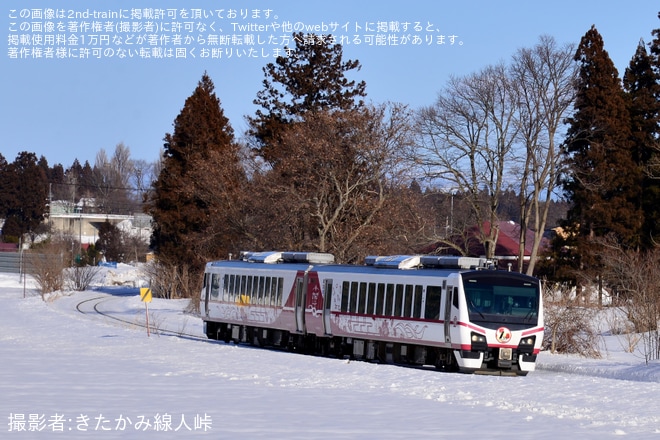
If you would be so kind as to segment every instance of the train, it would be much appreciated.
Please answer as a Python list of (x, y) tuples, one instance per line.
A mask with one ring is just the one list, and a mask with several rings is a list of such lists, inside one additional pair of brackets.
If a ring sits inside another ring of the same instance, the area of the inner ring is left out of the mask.
[(207, 338), (225, 342), (283, 349), (304, 353), (383, 363), (435, 368), (446, 371), (524, 376), (535, 369), (536, 359), (541, 347), (544, 330), (541, 282), (535, 277), (496, 268), (496, 262), (484, 258), (420, 255), (368, 256), (362, 265), (337, 264), (330, 253), (269, 251), (265, 252), (242, 252), (240, 258), (208, 262), (205, 267), (203, 286), (199, 299), (199, 311)]

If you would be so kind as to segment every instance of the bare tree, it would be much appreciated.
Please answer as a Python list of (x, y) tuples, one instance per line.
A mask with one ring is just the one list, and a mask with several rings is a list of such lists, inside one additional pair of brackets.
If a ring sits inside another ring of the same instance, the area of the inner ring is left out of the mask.
[(615, 239), (612, 234), (603, 238), (596, 239), (597, 246), (601, 249), (601, 259), (603, 266), (603, 277), (607, 286), (612, 289), (622, 300), (619, 305), (624, 310), (633, 326), (635, 332), (640, 333), (643, 346), (643, 352), (646, 362), (660, 359), (660, 329), (658, 325), (660, 318), (660, 273), (657, 268), (660, 263), (660, 248), (645, 252), (637, 250), (625, 250), (621, 243)]
[(146, 193), (149, 189), (154, 178), (155, 164), (142, 159), (133, 160), (133, 165), (129, 185), (135, 190), (138, 201), (143, 201)]
[(572, 297), (569, 287), (558, 285), (548, 286), (544, 289), (544, 321), (548, 330), (544, 335), (544, 348), (552, 353), (576, 354), (587, 357), (600, 358), (597, 329), (593, 325), (593, 319), (596, 309), (583, 306), (578, 297)]
[(115, 184), (120, 187), (125, 188), (129, 186), (131, 176), (134, 171), (134, 162), (130, 156), (130, 148), (121, 142), (115, 146), (115, 150), (109, 164), (116, 179)]
[(130, 149), (122, 143), (116, 144), (115, 151), (110, 159), (104, 149), (97, 151), (94, 167), (94, 187), (97, 198), (97, 206), (101, 207), (106, 213), (129, 213), (135, 210), (137, 206), (135, 202), (131, 197), (130, 180), (134, 170), (134, 166), (133, 162), (130, 158)]
[[(276, 167), (255, 178), (256, 188), (264, 194), (257, 198), (268, 203), (254, 214), (265, 219), (268, 226), (253, 228), (254, 236), (271, 236), (270, 243), (294, 249), (303, 248), (334, 253), (338, 261), (355, 261), (364, 254), (363, 240), (373, 240), (372, 231), (380, 226), (376, 220), (387, 201), (391, 187), (402, 177), (402, 151), (410, 145), (411, 114), (406, 107), (394, 104), (350, 110), (307, 112), (303, 121), (295, 124), (281, 136), (282, 145), (277, 148), (288, 153), (281, 157)], [(272, 218), (280, 219), (274, 227)]]
[(446, 88), (439, 95), (435, 104), (420, 111), (418, 117), (419, 144), (413, 152), (414, 162), (422, 168), (426, 178), (464, 194), (464, 201), (469, 204), (478, 226), (479, 237), (485, 248), (487, 257), (493, 257), (499, 232), (497, 211), (502, 192), (506, 189), (508, 168), (513, 158), (513, 149), (517, 133), (515, 121), (515, 91), (507, 75), (505, 65), (499, 64), (463, 78), (452, 78)]
[(575, 49), (573, 45), (568, 45), (558, 48), (553, 37), (542, 36), (538, 44), (533, 48), (520, 49), (513, 58), (510, 74), (517, 96), (517, 108), (516, 121), (519, 140), (524, 147), (521, 151), (519, 176), (520, 218), (520, 243), (518, 263), (518, 271), (523, 272), (527, 230), (531, 228), (535, 232), (530, 261), (527, 267), (528, 275), (533, 273), (548, 215), (549, 203), (559, 182), (558, 178), (561, 171), (560, 144), (557, 139), (565, 117), (574, 100), (577, 66), (573, 59)]

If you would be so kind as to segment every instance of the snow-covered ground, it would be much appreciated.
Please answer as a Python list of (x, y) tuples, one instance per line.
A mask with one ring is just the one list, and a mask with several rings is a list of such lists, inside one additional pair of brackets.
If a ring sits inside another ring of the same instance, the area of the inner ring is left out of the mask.
[[(433, 371), (309, 356), (204, 341), (201, 320), (184, 312), (187, 302), (154, 299), (149, 306), (150, 324), (179, 336), (168, 336), (156, 330), (149, 335), (139, 324), (145, 320), (145, 305), (139, 299), (135, 271), (121, 265), (117, 270), (105, 269), (96, 286), (86, 292), (62, 293), (44, 303), (30, 280), (24, 285), (17, 275), (0, 275), (0, 413), (4, 419), (0, 438), (32, 439), (63, 438), (177, 438), (200, 437), (218, 439), (440, 439), (452, 437), (510, 439), (599, 439), (622, 435), (637, 439), (660, 437), (660, 363), (645, 364), (641, 356), (624, 352), (625, 342), (611, 336), (603, 337), (603, 359), (594, 360), (541, 353), (536, 371), (525, 377), (499, 377), (442, 373)], [(109, 316), (98, 314), (92, 306)]]

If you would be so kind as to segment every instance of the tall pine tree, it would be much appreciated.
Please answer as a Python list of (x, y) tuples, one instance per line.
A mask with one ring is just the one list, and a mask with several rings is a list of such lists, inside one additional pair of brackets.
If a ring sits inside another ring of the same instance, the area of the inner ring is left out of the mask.
[(237, 203), (236, 198), (244, 178), (237, 145), (234, 140), (234, 132), (214, 91), (214, 85), (206, 72), (174, 122), (174, 132), (166, 134), (162, 168), (147, 204), (147, 209), (153, 218), (152, 246), (161, 263), (188, 272), (180, 274), (182, 278), (193, 280), (203, 269), (205, 262), (233, 251), (235, 232), (232, 228)]
[(660, 241), (660, 167), (658, 161), (660, 126), (660, 71), (653, 68), (653, 60), (648, 54), (644, 44), (641, 40), (623, 78), (623, 84), (628, 96), (631, 132), (634, 158), (638, 165), (642, 168), (643, 174), (642, 186), (640, 195), (644, 214), (644, 222), (640, 236), (642, 248), (649, 249)]
[(283, 131), (292, 124), (300, 121), (305, 112), (323, 111), (348, 110), (362, 106), (366, 85), (364, 81), (358, 83), (347, 78), (346, 74), (360, 69), (362, 65), (356, 60), (343, 61), (342, 44), (334, 44), (331, 35), (322, 35), (293, 33), (295, 48), (288, 51), (287, 56), (279, 56), (274, 63), (269, 63), (263, 69), (265, 76), (262, 90), (258, 92), (254, 104), (260, 107), (255, 116), (247, 118), (250, 125), (249, 132), (255, 142), (255, 148), (264, 159), (274, 166), (282, 156), (286, 156), (287, 152), (282, 150), (281, 138)]
[(642, 221), (641, 199), (640, 195), (642, 175), (640, 166), (636, 160), (626, 99), (615, 67), (604, 47), (603, 39), (594, 26), (582, 38), (575, 56), (579, 66), (578, 87), (573, 116), (569, 120), (569, 127), (564, 147), (567, 155), (568, 169), (563, 188), (572, 204), (568, 214), (568, 222), (578, 228), (579, 244), (582, 263), (589, 265), (596, 263), (598, 250), (592, 246), (591, 238), (613, 234), (626, 248), (639, 246)]
[[(25, 234), (30, 234), (30, 239), (34, 239), (38, 228), (43, 222), (47, 215), (48, 197), (48, 181), (45, 171), (39, 164), (35, 153), (21, 152), (17, 156), (14, 162), (7, 165), (2, 157), (0, 168), (0, 215), (4, 214), (5, 220), (3, 231), (4, 238), (12, 241), (22, 239)], [(42, 164), (46, 160), (42, 158)]]

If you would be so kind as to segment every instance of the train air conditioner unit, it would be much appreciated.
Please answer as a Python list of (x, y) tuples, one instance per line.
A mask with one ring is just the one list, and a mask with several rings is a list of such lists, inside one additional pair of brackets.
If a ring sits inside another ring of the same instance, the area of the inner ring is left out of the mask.
[(265, 263), (272, 264), (280, 262), (282, 259), (282, 253), (275, 251), (253, 252), (241, 252), (241, 256), (240, 259), (244, 261), (258, 263)]
[(248, 262), (274, 264), (286, 262), (287, 263), (298, 263), (321, 264), (332, 264), (335, 260), (334, 255), (327, 253), (305, 252), (289, 252), (266, 251), (262, 252), (241, 252), (241, 259)]
[(422, 256), (420, 260), (422, 266), (430, 268), (435, 268), (470, 269), (474, 270), (479, 269), (495, 269), (497, 266), (497, 261), (484, 258), (474, 257), (442, 256)]
[(407, 269), (417, 269), (420, 265), (420, 256), (400, 255), (394, 255), (392, 256), (367, 256), (365, 259), (365, 265), (372, 266), (378, 268)]
[(328, 253), (308, 252), (282, 252), (282, 260), (286, 262), (304, 263), (317, 264), (332, 264), (335, 262), (335, 258), (333, 254)]

